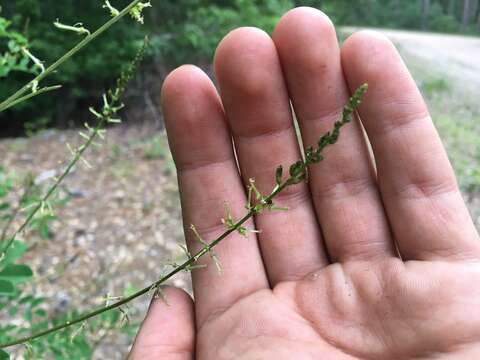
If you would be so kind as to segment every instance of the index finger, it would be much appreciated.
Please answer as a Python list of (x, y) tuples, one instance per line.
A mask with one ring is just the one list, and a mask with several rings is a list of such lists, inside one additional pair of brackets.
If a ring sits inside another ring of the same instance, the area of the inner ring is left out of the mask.
[[(177, 168), (181, 198), (183, 219), (188, 248), (193, 255), (203, 247), (190, 228), (191, 224), (195, 225), (204, 241), (210, 243), (226, 230), (220, 219), (226, 218), (225, 201), (229, 202), (233, 219), (239, 219), (245, 215), (246, 197), (235, 160), (231, 138), (220, 99), (213, 84), (205, 73), (193, 66), (183, 66), (172, 73), (165, 81), (162, 91), (162, 103), (169, 141)], [(209, 266), (205, 269), (194, 270), (192, 275), (196, 307), (197, 327), (201, 327), (203, 322), (211, 315), (227, 308), (244, 296), (262, 288), (269, 287), (256, 238), (253, 233), (248, 240), (234, 232), (214, 249), (223, 266), (223, 272), (220, 277), (215, 266), (207, 255), (198, 262)], [(253, 228), (253, 223), (249, 222), (246, 226)]]

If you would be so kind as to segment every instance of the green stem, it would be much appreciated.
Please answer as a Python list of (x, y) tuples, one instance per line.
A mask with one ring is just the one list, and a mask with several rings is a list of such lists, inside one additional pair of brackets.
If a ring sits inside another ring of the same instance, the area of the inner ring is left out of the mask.
[[(0, 349), (29, 342), (33, 340), (85, 321), (100, 314), (120, 307), (158, 287), (181, 271), (187, 270), (202, 257), (207, 253), (211, 253), (212, 249), (232, 233), (239, 230), (245, 222), (256, 214), (265, 209), (274, 209), (272, 200), (287, 187), (297, 184), (308, 179), (307, 168), (315, 163), (320, 163), (323, 159), (321, 152), (329, 145), (335, 144), (338, 140), (340, 128), (350, 122), (355, 109), (359, 106), (364, 95), (368, 88), (368, 84), (364, 84), (357, 89), (344, 109), (341, 120), (335, 123), (334, 130), (325, 134), (319, 141), (317, 150), (312, 147), (307, 149), (307, 156), (305, 161), (301, 160), (291, 166), (289, 178), (283, 182), (281, 182), (282, 167), (277, 168), (276, 179), (277, 185), (269, 196), (259, 198), (261, 194), (256, 194), (260, 204), (252, 206), (248, 203), (249, 210), (247, 214), (217, 238), (209, 244), (205, 245), (201, 250), (194, 255), (189, 257), (186, 261), (177, 267), (157, 281), (130, 296), (108, 306), (96, 310), (77, 318), (38, 333), (0, 345)], [(256, 190), (252, 185), (252, 189)]]
[(42, 88), (35, 92), (31, 92), (31, 93), (16, 99), (15, 99), (9, 103), (5, 104), (4, 107), (1, 108), (0, 112), (8, 109), (17, 105), (18, 104), (28, 100), (34, 97), (38, 96), (47, 92), (50, 92), (61, 88), (63, 86), (59, 85), (55, 85), (57, 86), (53, 86)]
[(61, 175), (55, 182), (53, 185), (44, 196), (40, 202), (36, 205), (22, 224), (15, 232), (9, 240), (6, 245), (3, 249), (0, 255), (1, 260), (6, 254), (11, 245), (13, 244), (19, 234), (22, 233), (40, 210), (45, 202), (47, 202), (57, 189), (62, 182), (69, 174), (73, 168), (78, 162), (82, 157), (84, 153), (87, 149), (92, 143), (95, 139), (99, 132), (103, 127), (105, 123), (106, 119), (102, 118), (94, 129), (92, 133), (87, 140), (75, 153), (75, 155), (71, 161)]
[(130, 12), (130, 10), (136, 6), (141, 0), (134, 0), (121, 11), (117, 16), (113, 17), (103, 25), (91, 34), (86, 36), (76, 45), (36, 77), (0, 104), (0, 112), (2, 112), (8, 108), (10, 108), (12, 103), (18, 104), (18, 100), (28, 91), (32, 88), (34, 84), (38, 84), (68, 60), (92, 41), (106, 31), (113, 25)]
[[(93, 311), (75, 319), (53, 327), (44, 331), (26, 337), (2, 344), (0, 344), (0, 348), (5, 348), (29, 342), (36, 339), (50, 334), (74, 325), (82, 323), (87, 320), (103, 313), (120, 307), (158, 287), (178, 273), (186, 269), (212, 250), (216, 246), (232, 233), (236, 231), (247, 221), (257, 213), (256, 211), (252, 209), (232, 227), (227, 230), (207, 246), (203, 247), (199, 252), (189, 258), (183, 263), (174, 269), (157, 281), (130, 296), (108, 306)], [(289, 185), (289, 179), (281, 185), (277, 187), (269, 196), (265, 198), (265, 202), (270, 202), (282, 191)]]

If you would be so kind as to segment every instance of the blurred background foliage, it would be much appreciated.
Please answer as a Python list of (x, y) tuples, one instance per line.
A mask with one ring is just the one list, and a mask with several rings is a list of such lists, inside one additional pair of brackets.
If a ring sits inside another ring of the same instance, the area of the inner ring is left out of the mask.
[[(131, 21), (122, 21), (77, 55), (48, 80), (48, 84), (62, 84), (64, 88), (53, 95), (43, 96), (0, 115), (1, 128), (0, 136), (19, 135), (50, 127), (64, 128), (81, 123), (88, 118), (87, 107), (96, 101), (138, 49), (145, 33), (149, 34), (151, 43), (144, 67), (131, 87), (127, 97), (129, 111), (125, 114), (126, 120), (137, 120), (145, 117), (145, 108), (160, 122), (157, 99), (162, 77), (173, 67), (183, 62), (196, 63), (207, 69), (217, 43), (232, 28), (243, 25), (258, 26), (270, 32), (279, 15), (293, 6), (305, 5), (314, 6), (323, 10), (338, 24), (417, 29), (446, 32), (478, 33), (480, 29), (479, 0), (220, 0), (153, 0), (153, 8), (146, 13), (146, 27), (141, 26)], [(20, 46), (27, 44), (32, 53), (46, 64), (50, 64), (80, 39), (78, 35), (56, 29), (53, 25), (55, 19), (70, 25), (80, 22), (90, 30), (96, 29), (108, 19), (108, 12), (102, 8), (99, 0), (66, 1), (46, 0), (1, 0), (0, 27), (0, 99), (4, 99), (27, 81), (35, 70), (24, 54), (19, 51)], [(129, 0), (116, 0), (111, 3), (118, 8), (125, 6)]]

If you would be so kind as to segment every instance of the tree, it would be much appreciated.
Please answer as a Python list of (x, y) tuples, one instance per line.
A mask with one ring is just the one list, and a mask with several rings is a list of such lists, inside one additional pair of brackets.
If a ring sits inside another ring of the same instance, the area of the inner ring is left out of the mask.
[(473, 0), (473, 4), (471, 10), (471, 18), (474, 22), (477, 17), (478, 10), (479, 8), (479, 0)]
[(455, 0), (449, 0), (448, 3), (448, 7), (447, 11), (448, 15), (455, 17), (457, 1)]
[[(429, 19), (430, 11), (430, 0), (422, 0), (421, 4), (422, 8), (421, 15), (422, 13), (421, 22), (421, 26), (422, 30), (427, 30), (428, 28)], [(469, 0), (465, 0), (467, 1)]]
[(462, 21), (462, 30), (467, 30), (472, 21), (476, 18), (477, 13), (478, 9), (478, 4), (479, 6), (478, 0), (464, 0), (463, 12)]

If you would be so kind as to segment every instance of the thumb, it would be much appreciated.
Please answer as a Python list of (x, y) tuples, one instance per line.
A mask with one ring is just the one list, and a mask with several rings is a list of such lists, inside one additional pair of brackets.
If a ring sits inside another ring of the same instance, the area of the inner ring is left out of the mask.
[(138, 334), (128, 359), (131, 360), (155, 360), (159, 359), (180, 360), (191, 360), (194, 356), (195, 337), (194, 308), (193, 302), (190, 296), (183, 290), (170, 287), (164, 290), (165, 299), (154, 298), (152, 301), (145, 319)]

